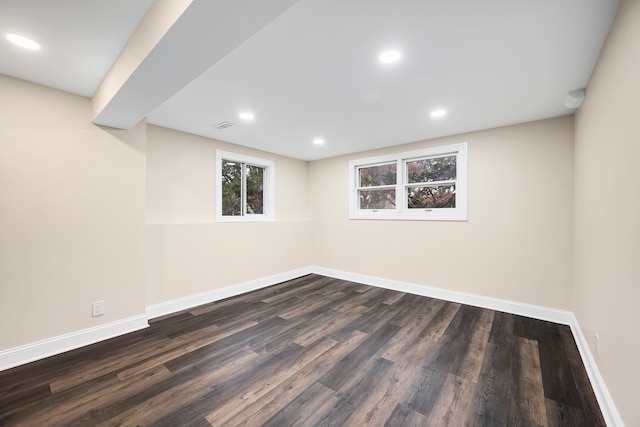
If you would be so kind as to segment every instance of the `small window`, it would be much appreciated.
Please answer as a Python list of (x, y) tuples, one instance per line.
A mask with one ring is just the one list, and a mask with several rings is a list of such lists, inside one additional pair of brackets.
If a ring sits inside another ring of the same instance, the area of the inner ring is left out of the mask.
[(274, 216), (273, 210), (273, 197), (274, 165), (272, 161), (231, 153), (217, 150), (217, 192), (216, 215), (217, 221), (223, 222), (238, 221), (258, 221), (273, 220)]
[(467, 220), (466, 198), (466, 143), (458, 144), (377, 157), (349, 161), (350, 197), (350, 218), (355, 219), (459, 220)]

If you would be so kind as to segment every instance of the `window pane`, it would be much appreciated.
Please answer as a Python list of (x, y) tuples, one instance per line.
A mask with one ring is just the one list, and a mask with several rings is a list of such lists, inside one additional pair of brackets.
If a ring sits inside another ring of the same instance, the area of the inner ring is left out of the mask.
[(246, 214), (264, 214), (264, 181), (265, 167), (246, 165)]
[(446, 185), (444, 186), (430, 187), (426, 186), (416, 187), (410, 187), (407, 189), (408, 195), (408, 208), (456, 208), (455, 185)]
[(359, 190), (360, 209), (395, 209), (396, 205), (395, 196), (395, 189), (386, 189), (382, 190)]
[(229, 216), (237, 216), (241, 215), (241, 184), (242, 180), (241, 175), (241, 164), (232, 161), (222, 160), (222, 215)]
[(396, 185), (396, 173), (397, 165), (395, 162), (388, 164), (359, 168), (360, 187), (366, 187), (386, 185)]
[(456, 158), (455, 154), (450, 156), (417, 160), (407, 162), (408, 183), (414, 183), (440, 181), (456, 180)]

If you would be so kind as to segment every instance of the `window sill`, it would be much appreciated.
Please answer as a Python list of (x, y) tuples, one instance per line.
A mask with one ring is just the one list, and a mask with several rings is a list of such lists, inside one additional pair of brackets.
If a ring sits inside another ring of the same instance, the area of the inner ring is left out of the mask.
[(467, 217), (466, 213), (459, 213), (455, 214), (449, 213), (434, 213), (428, 216), (412, 213), (402, 214), (404, 213), (356, 213), (349, 216), (349, 220), (386, 220), (409, 221), (458, 221), (456, 222), (467, 221)]
[(258, 222), (273, 222), (274, 220), (273, 216), (259, 215), (254, 215), (250, 216), (216, 216), (216, 222), (223, 223), (237, 223)]

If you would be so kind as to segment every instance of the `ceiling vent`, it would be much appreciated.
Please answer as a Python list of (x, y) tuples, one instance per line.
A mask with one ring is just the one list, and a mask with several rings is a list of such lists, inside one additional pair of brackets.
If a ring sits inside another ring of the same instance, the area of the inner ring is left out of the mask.
[(234, 126), (236, 126), (232, 123), (227, 121), (222, 121), (224, 122), (221, 122), (216, 125), (215, 124), (215, 129), (221, 130), (224, 129)]

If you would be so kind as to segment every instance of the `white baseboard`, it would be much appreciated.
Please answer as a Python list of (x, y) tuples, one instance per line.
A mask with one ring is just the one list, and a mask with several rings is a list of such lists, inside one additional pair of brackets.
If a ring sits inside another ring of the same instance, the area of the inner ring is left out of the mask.
[(604, 418), (608, 426), (613, 427), (625, 427), (620, 415), (601, 375), (594, 357), (589, 347), (586, 338), (583, 333), (575, 316), (572, 314), (573, 320), (570, 326), (584, 365)]
[(194, 295), (146, 307), (146, 314), (125, 319), (0, 352), (0, 371), (131, 332), (148, 327), (147, 320), (155, 318), (223, 299), (239, 295), (300, 277), (312, 273), (373, 286), (490, 309), (571, 326), (570, 327), (607, 425), (611, 427), (624, 427), (623, 423), (578, 323), (572, 312), (545, 307), (420, 285), (320, 267), (311, 266)]
[(98, 342), (119, 336), (148, 327), (148, 320), (211, 302), (235, 296), (297, 278), (312, 273), (311, 268), (307, 267), (247, 282), (150, 306), (146, 308), (146, 314), (132, 317), (36, 342), (22, 346), (0, 351), (0, 371), (8, 369)]
[(22, 346), (0, 351), (0, 371), (21, 365), (88, 345), (105, 340), (148, 327), (147, 317), (144, 314), (124, 319), (40, 341)]
[(212, 302), (239, 295), (300, 277), (312, 273), (311, 268), (308, 267), (249, 281), (234, 285), (169, 301), (149, 306), (146, 309), (147, 318), (152, 319)]
[(311, 267), (314, 273), (322, 275), (384, 288), (464, 304), (510, 313), (561, 324), (570, 325), (573, 319), (572, 313), (568, 311), (499, 299), (472, 294), (398, 281), (319, 267)]
[(495, 310), (566, 325), (570, 327), (605, 421), (609, 427), (625, 427), (602, 377), (577, 320), (572, 312), (505, 300), (414, 284), (319, 267), (312, 267), (312, 272), (317, 274), (393, 290), (424, 296)]

